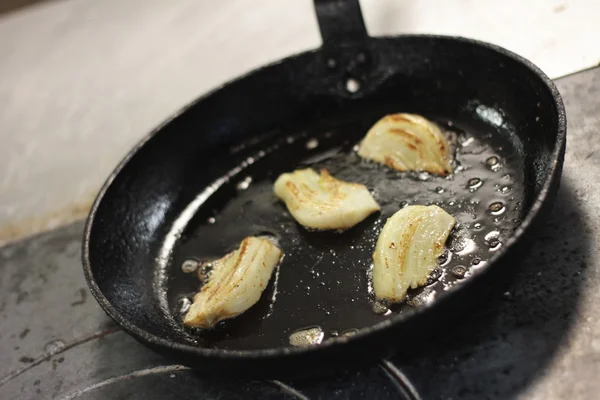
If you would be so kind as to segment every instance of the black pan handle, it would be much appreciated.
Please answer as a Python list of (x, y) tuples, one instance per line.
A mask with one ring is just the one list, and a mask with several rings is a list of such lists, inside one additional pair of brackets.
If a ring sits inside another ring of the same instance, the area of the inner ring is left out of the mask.
[(368, 38), (368, 34), (364, 22), (360, 7), (359, 0), (315, 0), (315, 8), (324, 47), (331, 45), (340, 45), (360, 43)]

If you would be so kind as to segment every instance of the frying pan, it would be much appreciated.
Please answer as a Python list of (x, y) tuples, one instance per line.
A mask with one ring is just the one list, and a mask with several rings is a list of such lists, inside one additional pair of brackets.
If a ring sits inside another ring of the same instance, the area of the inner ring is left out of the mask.
[[(559, 184), (566, 141), (566, 118), (560, 95), (548, 77), (528, 61), (497, 46), (463, 38), (421, 35), (376, 38), (368, 37), (357, 0), (314, 2), (324, 45), (320, 48), (284, 59), (243, 76), (200, 98), (151, 133), (129, 153), (108, 179), (94, 203), (84, 232), (83, 265), (89, 288), (104, 310), (128, 333), (153, 350), (204, 373), (232, 376), (274, 377), (315, 374), (359, 364), (420, 347), (431, 334), (442, 334), (459, 316), (491, 294), (501, 291), (518, 266), (551, 206)], [(461, 223), (448, 242), (449, 250), (427, 286), (410, 292), (408, 301), (379, 314), (373, 311), (368, 273), (376, 238), (385, 220), (403, 205), (439, 203)], [(207, 332), (183, 329), (180, 316), (185, 299), (198, 290), (199, 280), (181, 272), (180, 264), (189, 257), (200, 260), (218, 257), (233, 249), (244, 236), (263, 234), (276, 236), (286, 256), (259, 302), (245, 313)], [(272, 184), (277, 175), (301, 166), (325, 167), (342, 179), (366, 184), (383, 209), (347, 232), (309, 232), (298, 225), (272, 193)], [(359, 159), (352, 148), (378, 118), (393, 112), (412, 112), (429, 117), (450, 133), (456, 153), (455, 173), (446, 178), (415, 172), (400, 173)], [(323, 331), (323, 344), (306, 347), (291, 347), (288, 336), (295, 331), (313, 326)]]

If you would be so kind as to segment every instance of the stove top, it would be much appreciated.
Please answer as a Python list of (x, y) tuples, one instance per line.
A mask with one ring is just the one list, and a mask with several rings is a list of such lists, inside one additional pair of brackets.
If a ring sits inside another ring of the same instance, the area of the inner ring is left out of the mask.
[(88, 292), (79, 263), (83, 223), (78, 223), (0, 248), (0, 398), (5, 399), (196, 399), (363, 399), (475, 399), (524, 397), (530, 399), (594, 398), (600, 389), (600, 220), (600, 185), (595, 183), (600, 173), (600, 140), (591, 139), (600, 131), (600, 67), (560, 79), (557, 83), (566, 103), (569, 121), (568, 146), (563, 179), (554, 210), (530, 254), (522, 263), (522, 271), (504, 295), (454, 324), (414, 354), (397, 356), (355, 372), (343, 372), (331, 377), (292, 381), (231, 381), (203, 378), (187, 368), (172, 364), (136, 342), (111, 322)]

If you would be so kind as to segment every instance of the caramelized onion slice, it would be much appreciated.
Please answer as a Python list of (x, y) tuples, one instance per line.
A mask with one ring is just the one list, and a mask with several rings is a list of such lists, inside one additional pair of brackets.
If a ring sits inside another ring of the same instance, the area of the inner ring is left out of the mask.
[(373, 287), (376, 298), (391, 302), (399, 302), (404, 299), (409, 288), (416, 288), (425, 284), (429, 275), (438, 265), (438, 257), (443, 253), (446, 241), (456, 222), (452, 216), (438, 206), (409, 206), (397, 212), (387, 220), (378, 239), (373, 258), (374, 262), (373, 273)]
[(336, 229), (347, 229), (355, 225), (380, 208), (365, 186), (361, 184), (344, 182), (331, 176), (327, 170), (322, 169), (319, 174), (312, 169), (303, 169), (289, 173), (285, 173), (278, 177), (274, 185), (274, 192), (286, 205), (289, 211), (296, 220), (305, 227), (321, 230)]
[(201, 290), (194, 297), (193, 303), (184, 318), (184, 325), (192, 327), (210, 328), (220, 321), (234, 317), (246, 311), (257, 302), (269, 281), (274, 269), (280, 261), (283, 253), (274, 243), (267, 239), (255, 237), (247, 237), (241, 243), (239, 248), (213, 263), (213, 268)]
[(435, 174), (445, 176), (452, 172), (450, 146), (446, 138), (437, 125), (419, 115), (400, 113), (385, 116), (372, 126), (360, 144), (358, 152), (360, 157), (378, 162), (400, 171), (425, 171)]

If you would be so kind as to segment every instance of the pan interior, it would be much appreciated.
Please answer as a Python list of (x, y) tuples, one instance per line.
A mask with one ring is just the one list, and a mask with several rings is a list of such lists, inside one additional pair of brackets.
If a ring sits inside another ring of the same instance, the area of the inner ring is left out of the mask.
[[(455, 173), (447, 178), (415, 172), (402, 173), (359, 158), (353, 150), (371, 125), (384, 115), (381, 110), (329, 116), (306, 126), (283, 130), (276, 129), (211, 155), (227, 167), (210, 171), (198, 169), (205, 163), (199, 159), (196, 172), (205, 176), (212, 174), (213, 185), (199, 189), (196, 198), (183, 213), (189, 216), (174, 242), (165, 243), (162, 252), (169, 255), (168, 261), (155, 276), (154, 291), (181, 340), (197, 346), (228, 349), (259, 349), (289, 346), (289, 335), (304, 328), (318, 327), (324, 331), (324, 339), (373, 325), (395, 313), (406, 313), (435, 299), (451, 286), (459, 284), (479, 268), (485, 268), (487, 262), (518, 225), (528, 198), (525, 193), (523, 155), (518, 138), (507, 130), (500, 130), (493, 125), (494, 111), (475, 107), (471, 111), (479, 117), (462, 120), (449, 119), (443, 115), (425, 115), (445, 129), (455, 144)], [(374, 312), (368, 272), (377, 238), (387, 218), (402, 207), (411, 204), (438, 204), (459, 221), (447, 244), (448, 249), (429, 285), (409, 292), (408, 301), (378, 313)], [(180, 267), (188, 258), (202, 261), (219, 258), (236, 247), (243, 238), (250, 235), (270, 235), (277, 239), (286, 255), (258, 303), (242, 315), (221, 323), (212, 331), (194, 331), (181, 328), (181, 309), (199, 288), (200, 283), (195, 274), (184, 274)], [(305, 167), (326, 168), (337, 178), (366, 185), (383, 209), (346, 232), (310, 232), (295, 222), (283, 204), (273, 195), (272, 184), (279, 174)]]

